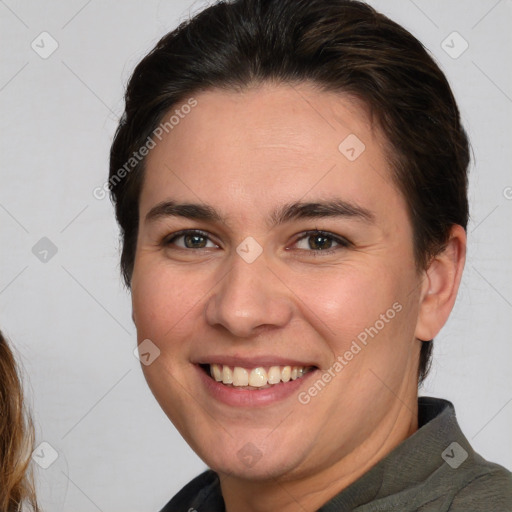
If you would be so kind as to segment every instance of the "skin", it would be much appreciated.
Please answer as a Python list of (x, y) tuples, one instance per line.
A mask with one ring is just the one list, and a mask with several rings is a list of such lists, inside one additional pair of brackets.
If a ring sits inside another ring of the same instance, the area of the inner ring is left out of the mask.
[[(140, 342), (148, 338), (162, 351), (152, 364), (142, 367), (148, 383), (159, 404), (195, 452), (219, 474), (227, 511), (315, 510), (354, 481), (417, 429), (417, 372), (421, 340), (432, 339), (446, 322), (455, 300), (465, 260), (465, 231), (454, 225), (447, 248), (433, 260), (427, 271), (417, 271), (413, 255), (412, 230), (403, 197), (393, 184), (385, 152), (386, 142), (357, 100), (338, 94), (317, 91), (312, 84), (290, 85), (264, 84), (241, 92), (211, 90), (195, 95), (198, 105), (149, 153), (140, 204), (140, 223), (132, 285), (133, 315)], [(295, 395), (263, 407), (232, 407), (211, 398), (200, 379), (194, 361), (218, 354), (242, 357), (272, 355), (310, 362), (320, 369), (299, 389), (306, 392), (361, 333), (397, 302), (402, 309), (305, 405)], [(293, 201), (319, 201), (335, 198), (351, 201), (373, 212), (374, 223), (351, 217), (298, 219), (270, 227), (266, 220), (274, 209)], [(146, 221), (146, 215), (156, 204), (169, 200), (186, 203), (209, 203), (223, 218), (217, 222), (171, 216)], [(350, 133), (365, 143), (365, 150), (351, 162), (337, 148)], [(249, 264), (235, 250), (246, 237), (254, 237), (264, 252)], [(316, 228), (350, 240), (348, 248), (324, 238), (320, 249), (303, 233)], [(167, 243), (171, 235), (183, 229), (200, 229), (210, 236), (187, 248), (183, 237)], [(250, 442), (258, 460), (248, 468), (238, 454)]]

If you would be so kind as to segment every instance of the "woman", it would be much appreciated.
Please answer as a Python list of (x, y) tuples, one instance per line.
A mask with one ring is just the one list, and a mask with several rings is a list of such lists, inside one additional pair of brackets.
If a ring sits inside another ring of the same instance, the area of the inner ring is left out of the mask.
[(162, 408), (192, 448), (212, 468), (192, 481), (169, 502), (164, 511), (375, 510), (469, 511), (510, 510), (512, 501), (511, 473), (476, 454), (458, 426), (452, 404), (442, 399), (418, 398), (418, 387), (428, 371), (433, 340), (448, 318), (455, 301), (465, 261), (466, 244), (468, 143), (450, 87), (438, 66), (412, 34), (363, 3), (345, 0), (239, 0), (214, 4), (163, 38), (136, 68), (127, 87), (125, 112), (112, 145), (109, 183), (123, 237), (122, 272), (131, 292), (144, 376)]
[(29, 464), (33, 446), (34, 431), (31, 419), (24, 409), (22, 385), (19, 377), (17, 365), (11, 350), (0, 331), (0, 511), (13, 512), (22, 510), (24, 504), (30, 505), (32, 511), (38, 511), (32, 474)]

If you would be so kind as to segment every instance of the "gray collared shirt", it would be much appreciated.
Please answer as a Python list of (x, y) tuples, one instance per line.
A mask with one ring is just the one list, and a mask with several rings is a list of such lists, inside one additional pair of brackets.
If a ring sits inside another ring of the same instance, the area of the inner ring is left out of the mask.
[[(436, 398), (420, 397), (418, 401), (418, 430), (400, 444), (366, 473), (320, 508), (318, 512), (400, 512), (404, 511), (439, 512), (512, 512), (512, 474), (503, 467), (485, 460), (473, 450), (457, 423), (453, 405), (448, 401)], [(210, 470), (201, 474), (189, 483), (163, 508), (160, 512), (226, 512), (217, 474)]]

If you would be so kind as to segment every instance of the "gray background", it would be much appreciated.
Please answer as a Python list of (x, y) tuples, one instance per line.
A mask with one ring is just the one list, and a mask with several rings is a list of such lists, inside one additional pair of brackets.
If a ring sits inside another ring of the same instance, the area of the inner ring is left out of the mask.
[[(155, 511), (204, 466), (175, 430), (147, 389), (138, 360), (133, 356), (136, 340), (128, 294), (120, 284), (118, 260), (118, 233), (109, 199), (96, 200), (92, 192), (107, 178), (108, 150), (122, 107), (123, 88), (134, 66), (163, 34), (207, 2), (143, 0), (118, 2), (83, 0), (39, 2), (0, 0), (0, 44), (3, 52), (0, 73), (1, 140), (0, 237), (0, 326), (11, 340), (24, 367), (26, 391), (36, 420), (37, 442), (48, 442), (59, 457), (46, 469), (36, 466), (40, 500), (47, 511)], [(470, 190), (471, 212), (467, 265), (455, 309), (436, 342), (434, 368), (422, 393), (452, 399), (465, 435), (485, 457), (512, 468), (512, 380), (510, 371), (512, 312), (512, 245), (511, 238), (512, 188), (511, 160), (512, 79), (510, 75), (512, 2), (505, 0), (456, 1), (385, 0), (370, 2), (414, 33), (435, 56), (453, 86), (474, 150)], [(59, 46), (46, 60), (31, 48), (32, 41), (40, 53), (48, 52), (53, 42), (40, 32), (47, 31)], [(52, 448), (39, 453), (42, 464), (51, 462)], [(451, 32), (458, 31), (470, 47), (455, 59), (465, 43)]]

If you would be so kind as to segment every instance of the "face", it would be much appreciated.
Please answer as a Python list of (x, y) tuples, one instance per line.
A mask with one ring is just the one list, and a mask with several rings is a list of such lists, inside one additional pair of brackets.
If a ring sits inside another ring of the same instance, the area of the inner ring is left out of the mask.
[(140, 221), (132, 285), (133, 315), (140, 343), (148, 338), (161, 351), (151, 364), (142, 366), (146, 379), (159, 404), (192, 448), (216, 471), (254, 479), (289, 478), (316, 473), (356, 455), (370, 458), (398, 426), (406, 431), (413, 421), (406, 405), (415, 402), (419, 343), (414, 337), (418, 318), (421, 277), (415, 269), (411, 228), (404, 199), (392, 183), (383, 137), (369, 121), (362, 104), (346, 96), (315, 90), (312, 85), (263, 85), (241, 92), (212, 90), (195, 95), (196, 105), (149, 153), (140, 201)]

